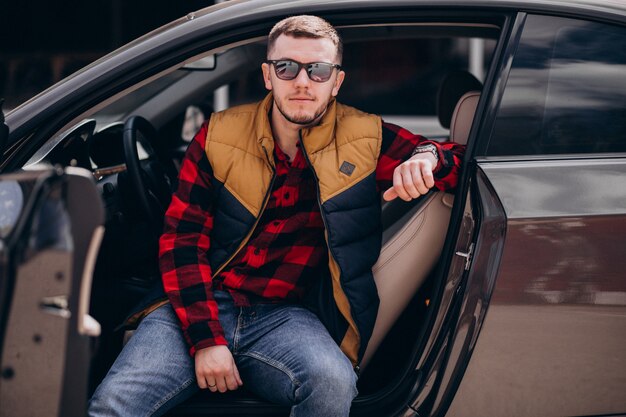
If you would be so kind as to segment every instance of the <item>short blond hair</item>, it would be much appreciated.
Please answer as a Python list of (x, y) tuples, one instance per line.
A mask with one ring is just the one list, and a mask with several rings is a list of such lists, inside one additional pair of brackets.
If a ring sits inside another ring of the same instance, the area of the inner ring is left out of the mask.
[(328, 22), (320, 17), (309, 15), (299, 15), (286, 18), (275, 24), (269, 34), (268, 41), (268, 46), (267, 50), (268, 58), (277, 38), (281, 35), (287, 35), (296, 38), (307, 38), (318, 39), (322, 38), (331, 40), (337, 50), (337, 57), (339, 65), (342, 61), (343, 49), (343, 43), (341, 38), (335, 28)]

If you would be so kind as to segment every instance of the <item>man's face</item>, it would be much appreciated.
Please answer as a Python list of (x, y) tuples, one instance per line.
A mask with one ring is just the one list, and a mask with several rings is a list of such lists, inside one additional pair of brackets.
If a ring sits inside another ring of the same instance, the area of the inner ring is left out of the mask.
[[(283, 118), (289, 122), (302, 126), (306, 126), (316, 123), (324, 113), (331, 98), (337, 95), (345, 75), (343, 71), (333, 69), (330, 79), (324, 82), (316, 82), (309, 79), (305, 69), (301, 69), (297, 76), (292, 80), (280, 80), (276, 75), (273, 64), (263, 63), (262, 68), (266, 89), (273, 91), (274, 99), (274, 111), (278, 110)], [(328, 39), (296, 38), (281, 34), (276, 40), (273, 49), (269, 52), (268, 60), (278, 60), (287, 59), (299, 62), (304, 64), (308, 63), (319, 62), (338, 64), (336, 46)]]

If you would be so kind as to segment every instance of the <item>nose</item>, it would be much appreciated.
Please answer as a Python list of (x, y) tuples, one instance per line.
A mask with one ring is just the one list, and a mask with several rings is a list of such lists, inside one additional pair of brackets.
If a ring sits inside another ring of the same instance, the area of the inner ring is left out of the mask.
[(295, 85), (300, 87), (304, 87), (308, 86), (311, 81), (308, 76), (306, 72), (306, 68), (302, 67), (294, 80)]

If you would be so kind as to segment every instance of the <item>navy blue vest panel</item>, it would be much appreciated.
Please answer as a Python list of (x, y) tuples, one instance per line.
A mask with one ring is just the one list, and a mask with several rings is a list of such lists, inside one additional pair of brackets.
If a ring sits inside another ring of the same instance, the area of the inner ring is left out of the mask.
[(256, 219), (224, 186), (222, 183), (214, 179), (212, 183), (215, 195), (214, 202), (215, 206), (213, 211), (214, 215), (213, 229), (211, 235), (211, 241), (208, 256), (210, 265), (213, 272), (220, 266), (236, 251), (239, 245), (254, 225)]
[(372, 332), (378, 310), (379, 298), (371, 269), (378, 258), (381, 247), (381, 211), (380, 196), (376, 188), (375, 171), (361, 181), (342, 193), (325, 202), (322, 206), (328, 227), (328, 239), (332, 254), (341, 271), (341, 282), (343, 290), (349, 300), (351, 314), (359, 331), (361, 341), (359, 357), (362, 357)]

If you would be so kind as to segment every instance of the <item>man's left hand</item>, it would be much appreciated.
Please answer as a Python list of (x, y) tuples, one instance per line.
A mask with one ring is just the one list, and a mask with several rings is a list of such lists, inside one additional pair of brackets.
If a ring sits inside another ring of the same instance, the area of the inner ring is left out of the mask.
[(437, 162), (436, 158), (428, 152), (420, 153), (413, 156), (408, 160), (399, 165), (394, 171), (393, 178), (393, 186), (384, 192), (383, 197), (387, 202), (399, 197), (406, 202), (426, 194), (435, 184), (433, 175), (433, 171), (436, 166)]

